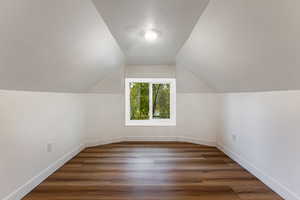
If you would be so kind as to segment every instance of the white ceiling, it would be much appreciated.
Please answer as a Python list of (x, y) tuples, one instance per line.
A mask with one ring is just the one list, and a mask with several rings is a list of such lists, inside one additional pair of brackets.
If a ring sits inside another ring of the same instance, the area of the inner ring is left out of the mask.
[(300, 14), (299, 10), (300, 6), (300, 1), (296, 0), (211, 0), (197, 24), (189, 39), (181, 50), (177, 57), (177, 64), (188, 68), (207, 83), (220, 92), (258, 91), (300, 89), (300, 38)]
[[(181, 92), (215, 91), (225, 92), (284, 90), (300, 89), (300, 55), (300, 21), (299, 0), (210, 0), (207, 6), (207, 0), (93, 0), (22, 0), (0, 0), (0, 89), (66, 92), (83, 92), (95, 89), (107, 92), (117, 92), (122, 91), (122, 81), (124, 77), (124, 53), (128, 63), (141, 65), (150, 64), (173, 64), (176, 56), (176, 76), (181, 85)], [(160, 39), (154, 44), (145, 43), (140, 33), (148, 24), (152, 24), (161, 34)]]
[[(189, 36), (194, 26), (208, 3), (208, 0), (139, 0), (93, 0), (94, 3), (99, 12), (108, 26), (112, 34), (116, 39), (120, 46), (126, 56), (127, 64), (133, 64), (140, 65), (147, 64), (151, 65), (156, 64), (174, 64), (177, 53)], [(156, 42), (152, 43), (147, 42), (143, 37), (144, 30), (150, 28), (158, 30), (160, 37)]]
[(123, 65), (123, 54), (92, 2), (88, 0), (47, 0), (43, 1), (39, 0), (0, 0), (0, 89), (67, 92), (80, 92), (85, 91), (104, 78), (110, 71), (114, 71)]

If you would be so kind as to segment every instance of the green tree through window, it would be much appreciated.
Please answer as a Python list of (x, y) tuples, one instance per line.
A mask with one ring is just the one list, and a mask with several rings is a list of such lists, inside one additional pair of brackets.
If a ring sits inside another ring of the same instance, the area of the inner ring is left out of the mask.
[(144, 120), (149, 119), (149, 83), (130, 83), (130, 119), (133, 120)]
[(169, 78), (127, 78), (125, 81), (126, 88), (125, 86), (125, 120), (126, 126), (176, 126), (176, 80)]
[(152, 85), (153, 91), (152, 102), (153, 104), (152, 109), (153, 107), (153, 112), (152, 114), (154, 119), (169, 119), (170, 117), (170, 84), (154, 84)]

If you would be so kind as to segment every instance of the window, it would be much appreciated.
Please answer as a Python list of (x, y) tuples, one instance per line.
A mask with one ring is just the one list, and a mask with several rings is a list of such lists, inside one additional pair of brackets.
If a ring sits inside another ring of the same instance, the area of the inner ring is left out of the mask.
[(127, 79), (125, 84), (126, 88), (125, 92), (126, 98), (126, 108), (125, 112), (126, 116), (126, 126), (172, 126), (176, 125), (176, 83), (175, 79)]

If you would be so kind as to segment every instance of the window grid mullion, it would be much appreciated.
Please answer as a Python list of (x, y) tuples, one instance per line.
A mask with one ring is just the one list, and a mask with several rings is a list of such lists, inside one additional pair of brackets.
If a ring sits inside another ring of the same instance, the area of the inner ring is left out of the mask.
[(153, 101), (153, 95), (152, 97), (153, 93), (153, 85), (152, 87), (153, 83), (151, 82), (149, 82), (149, 119), (152, 120), (153, 120), (153, 108), (152, 103), (153, 105), (152, 99)]

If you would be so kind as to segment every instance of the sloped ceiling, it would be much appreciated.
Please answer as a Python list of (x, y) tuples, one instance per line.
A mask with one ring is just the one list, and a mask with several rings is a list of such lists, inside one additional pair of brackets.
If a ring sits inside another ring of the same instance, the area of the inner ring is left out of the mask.
[(211, 0), (208, 6), (200, 18), (189, 39), (179, 53), (177, 57), (177, 64), (181, 65), (188, 68), (200, 78), (220, 92), (259, 91), (296, 89), (300, 89), (300, 58), (299, 54), (300, 50), (300, 14), (299, 10), (300, 6), (300, 1), (293, 0)]
[[(95, 5), (125, 54), (127, 64), (144, 65), (153, 65), (174, 64), (177, 53), (189, 36), (194, 26), (208, 3), (208, 0), (124, 0), (93, 0)], [(152, 43), (147, 42), (143, 36), (146, 29), (155, 29), (159, 34), (158, 40)]]
[(125, 90), (124, 81), (124, 77), (137, 78), (176, 78), (176, 89), (178, 93), (212, 93), (216, 91), (209, 85), (197, 77), (193, 72), (189, 71), (186, 67), (178, 65), (177, 66), (173, 65), (143, 65), (139, 66), (135, 65), (128, 66), (127, 64), (124, 69), (115, 71), (106, 76), (106, 78), (98, 83), (89, 90), (90, 93), (105, 93), (124, 94)]
[[(8, 0), (0, 0), (0, 89), (66, 92), (85, 92), (91, 90), (108, 92), (122, 92), (123, 88), (124, 69), (125, 61), (122, 50), (123, 50), (128, 64), (166, 64), (173, 63), (176, 56), (176, 77), (181, 86), (177, 88), (182, 92), (214, 91), (225, 92), (284, 90), (300, 89), (300, 55), (300, 21), (299, 0), (210, 0), (207, 6), (208, 0), (121, 0)], [(147, 23), (155, 25), (160, 32), (163, 43), (145, 44), (136, 38), (130, 38), (131, 33), (135, 33)]]
[(80, 92), (85, 91), (104, 78), (109, 73), (123, 66), (123, 54), (92, 2), (88, 0), (0, 0), (0, 89), (44, 91), (69, 92)]

